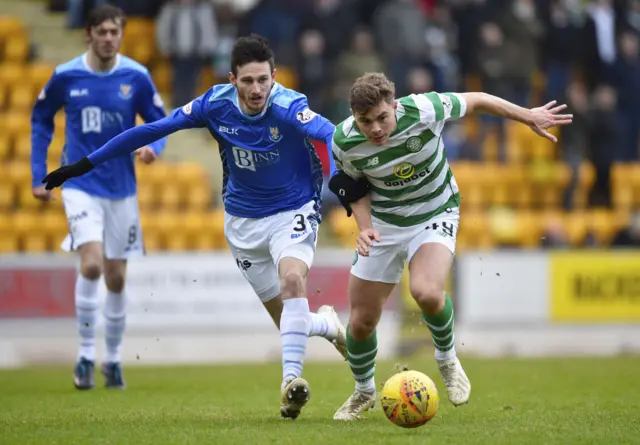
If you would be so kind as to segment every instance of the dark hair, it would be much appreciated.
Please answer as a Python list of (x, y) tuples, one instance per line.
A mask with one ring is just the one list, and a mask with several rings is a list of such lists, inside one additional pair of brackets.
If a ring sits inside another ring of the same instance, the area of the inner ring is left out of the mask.
[(104, 22), (110, 20), (114, 21), (117, 24), (124, 28), (126, 20), (124, 12), (120, 8), (107, 4), (103, 4), (91, 10), (89, 13), (85, 23), (85, 29), (89, 30), (100, 25)]
[(393, 102), (395, 94), (395, 84), (387, 78), (383, 73), (367, 73), (357, 79), (351, 88), (349, 96), (349, 101), (352, 111), (365, 114), (372, 108), (384, 101), (391, 104)]
[(233, 48), (231, 56), (231, 70), (234, 75), (237, 75), (237, 68), (252, 62), (268, 62), (272, 72), (275, 65), (274, 54), (269, 45), (268, 39), (257, 34), (250, 34), (249, 36), (241, 37), (237, 39)]

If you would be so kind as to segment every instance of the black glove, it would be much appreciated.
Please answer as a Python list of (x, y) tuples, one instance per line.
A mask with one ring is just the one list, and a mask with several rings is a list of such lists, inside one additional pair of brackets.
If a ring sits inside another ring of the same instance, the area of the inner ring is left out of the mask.
[(81, 176), (91, 171), (94, 167), (86, 156), (76, 163), (63, 166), (48, 174), (42, 181), (46, 190), (51, 190), (54, 188), (59, 187), (67, 180), (71, 178)]

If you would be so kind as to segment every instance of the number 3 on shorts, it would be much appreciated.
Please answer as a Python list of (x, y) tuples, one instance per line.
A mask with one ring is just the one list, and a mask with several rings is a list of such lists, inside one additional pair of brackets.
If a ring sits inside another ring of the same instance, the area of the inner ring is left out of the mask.
[(294, 220), (293, 231), (296, 233), (301, 233), (306, 231), (307, 227), (307, 223), (303, 214), (297, 214), (294, 216)]

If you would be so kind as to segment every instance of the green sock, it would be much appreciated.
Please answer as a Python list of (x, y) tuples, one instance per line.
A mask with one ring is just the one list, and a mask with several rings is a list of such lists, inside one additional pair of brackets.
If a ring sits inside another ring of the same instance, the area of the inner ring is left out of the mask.
[(375, 360), (377, 353), (377, 336), (375, 330), (370, 337), (362, 341), (355, 340), (350, 334), (349, 326), (347, 326), (347, 333), (346, 337), (348, 362), (352, 372), (353, 377), (356, 382), (356, 390), (362, 392), (366, 392), (370, 393), (375, 392), (375, 383), (374, 379), (375, 369)]
[[(431, 315), (423, 312), (422, 316), (431, 333), (433, 343), (436, 349), (436, 359), (451, 358), (447, 356), (455, 355), (454, 342), (454, 314), (452, 302), (448, 294), (445, 295), (445, 305), (440, 313)], [(452, 355), (449, 351), (453, 351)]]

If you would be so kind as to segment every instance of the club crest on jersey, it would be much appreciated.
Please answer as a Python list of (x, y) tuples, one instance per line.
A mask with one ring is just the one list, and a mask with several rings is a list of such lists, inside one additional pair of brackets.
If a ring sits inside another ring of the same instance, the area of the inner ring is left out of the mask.
[(419, 152), (423, 147), (422, 139), (418, 136), (411, 136), (406, 142), (406, 147), (409, 152), (414, 153)]
[(274, 142), (279, 142), (282, 138), (283, 137), (281, 133), (279, 131), (278, 127), (270, 127), (269, 132), (270, 130), (270, 134), (269, 139)]
[(394, 166), (394, 175), (401, 179), (405, 179), (409, 178), (414, 175), (415, 171), (415, 166), (410, 163), (404, 162)]
[(125, 100), (127, 100), (131, 98), (132, 94), (132, 86), (128, 84), (121, 84), (120, 87), (119, 97)]

